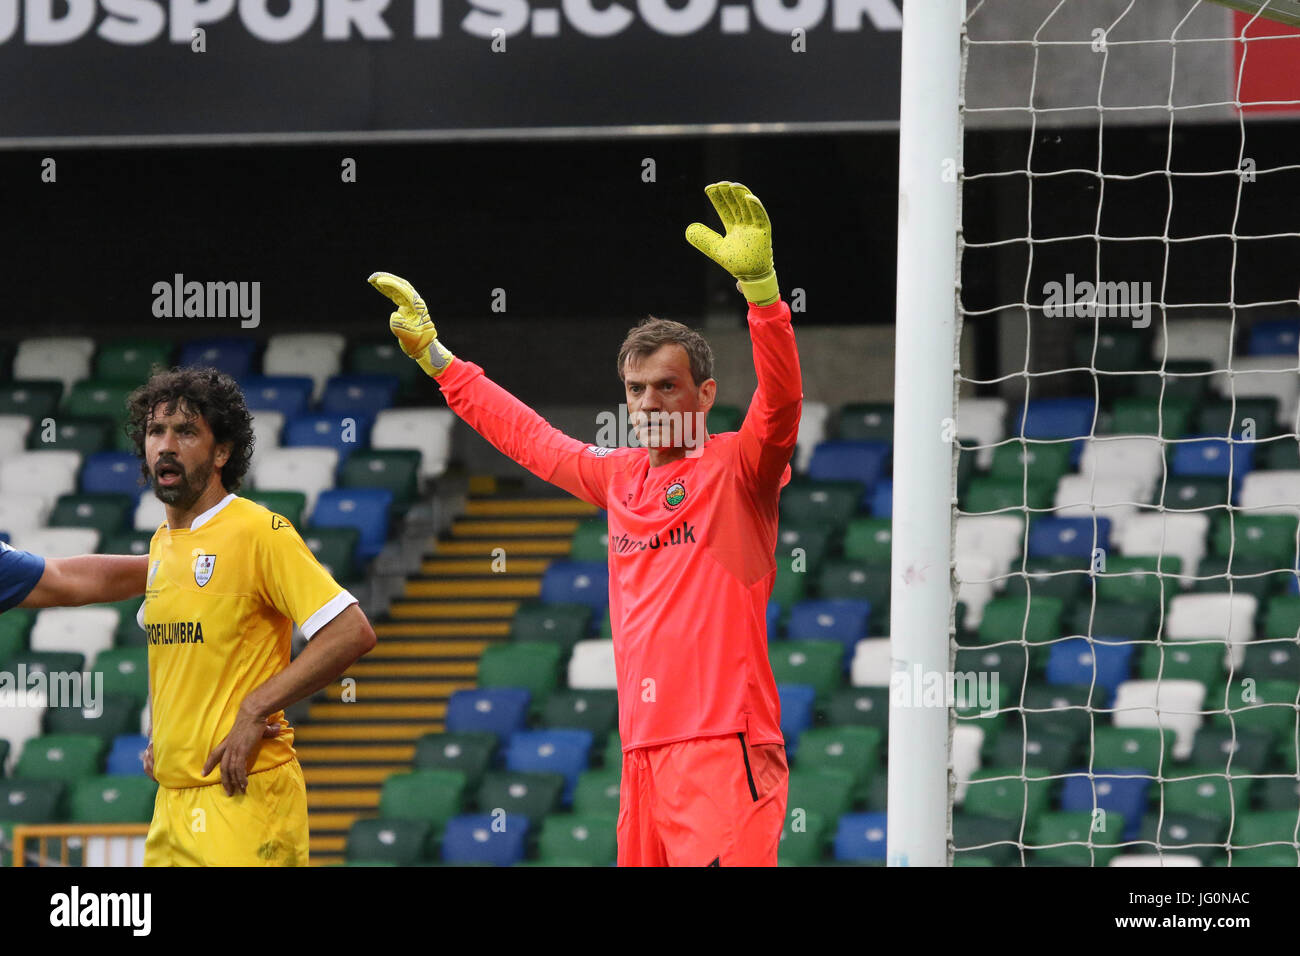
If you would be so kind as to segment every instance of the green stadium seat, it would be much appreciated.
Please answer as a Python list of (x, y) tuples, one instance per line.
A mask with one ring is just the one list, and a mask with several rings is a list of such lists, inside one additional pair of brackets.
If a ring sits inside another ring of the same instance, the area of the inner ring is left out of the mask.
[(1062, 624), (1063, 602), (1058, 598), (1035, 595), (1031, 602), (1023, 597), (995, 598), (986, 605), (979, 629), (979, 640), (985, 644), (1024, 640), (1031, 644), (1045, 644), (1062, 637)]
[(421, 461), (421, 452), (417, 450), (402, 449), (363, 451), (359, 450), (347, 457), (339, 469), (339, 488), (378, 488), (390, 491), (393, 495), (393, 507), (400, 512), (409, 507), (419, 495), (419, 472)]
[(246, 490), (243, 496), (288, 520), (295, 528), (301, 531), (303, 514), (306, 507), (306, 494), (296, 491), (287, 491), (265, 490), (259, 488)]
[(819, 814), (804, 811), (800, 812), (787, 812), (780, 840), (778, 854), (779, 865), (790, 866), (809, 866), (818, 864), (823, 860), (829, 836), (829, 822)]
[(415, 771), (438, 770), (460, 772), (465, 778), (465, 792), (471, 792), (477, 788), (490, 765), (497, 742), (495, 734), (481, 731), (467, 732), (444, 732), (424, 735), (417, 741), (413, 762)]
[(73, 652), (40, 652), (24, 651), (10, 659), (10, 666), (15, 669), (20, 665), (24, 666), (29, 674), (39, 671), (46, 673), (82, 671), (86, 663), (84, 655)]
[(127, 400), (131, 392), (140, 382), (134, 385), (93, 380), (79, 381), (73, 385), (63, 404), (64, 413), (71, 416), (90, 419), (97, 418), (110, 420), (119, 430), (128, 418)]
[(585, 770), (579, 777), (573, 793), (573, 809), (575, 813), (591, 816), (602, 816), (616, 819), (619, 811), (621, 774), (620, 768), (616, 766), (612, 769)]
[(135, 733), (138, 726), (139, 709), (131, 699), (104, 693), (101, 705), (101, 711), (98, 716), (92, 716), (88, 710), (69, 707), (50, 708), (44, 714), (44, 727), (47, 734), (85, 734), (98, 737), (108, 744), (115, 737), (125, 733)]
[(144, 707), (148, 701), (149, 687), (148, 654), (146, 647), (130, 647), (105, 650), (98, 655), (92, 670), (103, 674), (103, 692), (131, 700), (136, 707)]
[(1291, 854), (1291, 865), (1297, 864), (1297, 830), (1300, 826), (1298, 818), (1300, 807), (1293, 806), (1287, 809), (1238, 813), (1230, 834), (1230, 846), (1235, 848), (1274, 843), (1286, 844), (1282, 848)]
[(1274, 569), (1295, 567), (1297, 552), (1297, 517), (1292, 515), (1270, 514), (1239, 514), (1231, 515), (1223, 514), (1216, 516), (1211, 531), (1211, 543), (1216, 554), (1226, 556), (1231, 551), (1233, 557), (1258, 558), (1274, 562)]
[(1104, 432), (1119, 435), (1148, 435), (1172, 439), (1182, 438), (1187, 434), (1195, 404), (1192, 400), (1165, 397), (1163, 401), (1156, 397), (1135, 397), (1117, 398)]
[(1000, 685), (1005, 685), (1018, 698), (1028, 664), (1028, 653), (1026, 648), (1014, 646), (1002, 646), (998, 647), (980, 647), (959, 649), (956, 653), (956, 663), (954, 669), (956, 673), (997, 673)]
[(1255, 467), (1259, 469), (1274, 470), (1300, 470), (1300, 442), (1293, 438), (1284, 437), (1277, 440), (1262, 442), (1256, 446)]
[(1262, 773), (1270, 763), (1273, 735), (1240, 728), (1236, 730), (1235, 739), (1231, 728), (1204, 726), (1196, 732), (1188, 763), (1192, 767), (1218, 767), (1225, 771), (1230, 770), (1233, 775)]
[(842, 685), (844, 648), (840, 642), (802, 640), (798, 641), (768, 641), (769, 660), (777, 684), (806, 684), (814, 687), (819, 703), (828, 703), (831, 693)]
[(1094, 607), (1089, 600), (1081, 602), (1071, 612), (1068, 628), (1070, 635), (1122, 638), (1133, 640), (1151, 640), (1155, 637), (1159, 607), (1141, 607), (1118, 602), (1104, 602), (1099, 600)]
[(415, 398), (427, 384), (424, 374), (417, 364), (410, 362), (394, 341), (376, 341), (353, 344), (348, 350), (346, 356), (346, 370), (352, 374), (391, 375), (399, 380), (399, 397), (403, 399)]
[(508, 771), (487, 771), (477, 791), (476, 801), (479, 813), (490, 814), (503, 809), (508, 816), (519, 814), (528, 818), (534, 828), (548, 815), (558, 812), (565, 781), (563, 775), (555, 773), (514, 772)]
[(1160, 808), (1162, 799), (1165, 814), (1189, 814), (1220, 821), (1232, 818), (1234, 803), (1238, 814), (1250, 806), (1249, 798), (1253, 779), (1233, 775), (1230, 787), (1224, 764), (1179, 768), (1166, 772), (1167, 779), (1153, 783), (1148, 794), (1152, 808)]
[(892, 551), (892, 520), (888, 518), (856, 518), (848, 523), (845, 531), (843, 547), (845, 558), (855, 561), (887, 566), (891, 563)]
[(954, 864), (963, 859), (972, 858), (987, 860), (992, 866), (1020, 866), (1020, 849), (1021, 821), (1017, 819), (981, 816), (954, 809), (953, 822)]
[(889, 709), (889, 689), (885, 687), (847, 687), (835, 691), (831, 696), (827, 715), (830, 725), (839, 727), (856, 726), (877, 728), (883, 731), (887, 728)]
[(783, 522), (800, 523), (814, 523), (830, 527), (839, 527), (845, 524), (858, 509), (864, 489), (860, 483), (848, 481), (827, 481), (793, 480), (783, 489), (780, 496), (780, 514)]
[(609, 554), (608, 533), (608, 521), (600, 519), (581, 521), (574, 533), (569, 556), (571, 560), (607, 562)]
[(1256, 781), (1255, 794), (1259, 810), (1266, 811), (1291, 810), (1300, 805), (1300, 781), (1295, 777), (1274, 776)]
[(485, 649), (479, 663), (478, 682), (480, 687), (522, 687), (530, 690), (533, 712), (539, 712), (543, 700), (557, 687), (562, 651), (559, 645), (547, 642), (524, 642), (512, 644), (492, 645)]
[(0, 615), (0, 666), (4, 665), (11, 659), (26, 652), (28, 638), (36, 613), (36, 609), (22, 608), (13, 608)]
[(100, 532), (101, 536), (107, 536), (127, 530), (135, 508), (135, 502), (130, 496), (115, 494), (70, 494), (60, 496), (50, 516), (48, 523), (50, 527), (69, 527), (92, 528)]
[(1275, 560), (1257, 557), (1250, 557), (1234, 554), (1230, 563), (1227, 557), (1210, 556), (1202, 559), (1197, 568), (1197, 579), (1192, 590), (1198, 593), (1222, 593), (1229, 592), (1254, 595), (1262, 606), (1271, 596), (1284, 589), (1295, 577), (1293, 572), (1279, 570)]
[(1138, 673), (1141, 678), (1147, 680), (1196, 680), (1210, 687), (1220, 686), (1226, 677), (1226, 655), (1223, 647), (1210, 644), (1167, 642), (1160, 644), (1146, 644), (1139, 649)]
[(1277, 399), (1260, 397), (1249, 398), (1237, 397), (1234, 407), (1230, 399), (1209, 399), (1201, 402), (1195, 415), (1194, 426), (1197, 434), (1227, 436), (1231, 427), (1232, 434), (1240, 434), (1243, 430), (1245, 420), (1255, 421), (1255, 431), (1257, 438), (1276, 434), (1278, 406)]
[(880, 770), (881, 752), (884, 734), (878, 727), (846, 726), (807, 729), (799, 738), (798, 765), (804, 770), (843, 769), (854, 777), (853, 799), (865, 800), (870, 780)]
[[(1180, 476), (1168, 474), (1165, 482), (1162, 503), (1168, 511), (1196, 511), (1208, 508), (1226, 508), (1229, 502), (1229, 485), (1225, 478), (1208, 476)], [(1211, 519), (1220, 512), (1208, 512)], [(1160, 486), (1158, 482), (1155, 490), (1160, 493)]]
[(1069, 556), (1053, 556), (1027, 559), (1023, 574), (1020, 570), (1019, 561), (1014, 562), (1003, 593), (1004, 597), (1023, 597), (1029, 593), (1035, 600), (1044, 597), (1062, 600), (1064, 610), (1072, 608), (1081, 600), (1090, 600), (1090, 578), (1086, 559)]
[(148, 823), (152, 818), (158, 784), (143, 775), (102, 775), (79, 780), (73, 784), (69, 801), (71, 821), (97, 824)]
[(1193, 407), (1203, 399), (1207, 392), (1210, 376), (1201, 373), (1212, 371), (1211, 363), (1206, 362), (1179, 360), (1166, 362), (1163, 385), (1158, 371), (1159, 365), (1158, 359), (1155, 364), (1156, 372), (1135, 377), (1135, 394), (1147, 398), (1158, 399), (1162, 393), (1166, 401), (1172, 400), (1191, 403)]
[[(1048, 730), (1056, 730), (1072, 735), (1075, 739), (1086, 738), (1093, 725), (1093, 714), (1104, 706), (1105, 688), (1098, 688), (1094, 697), (1090, 685), (1048, 685), (1031, 683), (1024, 689), (1024, 707), (1009, 715), (1012, 727), (1022, 719), (1032, 735)], [(1099, 725), (1109, 718), (1098, 714)]]
[(1259, 680), (1300, 681), (1300, 648), (1293, 639), (1267, 640), (1246, 645), (1243, 663), (1237, 676), (1246, 676)]
[(1152, 810), (1143, 817), (1138, 839), (1154, 846), (1132, 848), (1130, 852), (1157, 852), (1193, 855), (1206, 864), (1223, 852), (1224, 836), (1226, 832), (1225, 821), (1193, 814), (1165, 812), (1162, 819), (1158, 810)]
[(1259, 680), (1255, 685), (1250, 699), (1245, 699), (1245, 689), (1238, 680), (1234, 680), (1234, 687), (1229, 696), (1229, 712), (1213, 716), (1213, 725), (1227, 728), (1236, 727), (1238, 731), (1251, 730), (1279, 736), (1284, 735), (1293, 745), (1296, 735), (1297, 713), (1297, 701), (1300, 697), (1300, 682), (1292, 680)]
[(116, 436), (114, 424), (103, 420), (69, 416), (59, 416), (48, 429), (42, 428), (39, 422), (35, 423), (28, 435), (27, 446), (29, 450), (53, 450), (76, 451), (85, 457), (114, 447)]
[(972, 479), (961, 506), (964, 512), (974, 514), (1008, 511), (1022, 511), (1026, 509), (1046, 509), (1052, 506), (1055, 490), (1055, 484), (1033, 483), (1025, 486), (1021, 479), (1002, 479), (989, 476), (979, 476)]
[(615, 821), (605, 816), (591, 816), (574, 813), (547, 816), (543, 821), (538, 841), (539, 861), (552, 866), (558, 861), (572, 861), (591, 866), (607, 866), (615, 862), (617, 851)]
[(427, 824), (430, 830), (426, 839), (430, 847), (436, 844), (447, 822), (461, 813), (464, 807), (467, 781), (465, 772), (449, 769), (428, 769), (390, 775), (384, 782), (381, 792), (379, 811), (381, 820), (412, 820)]
[(100, 773), (104, 741), (97, 737), (79, 734), (48, 734), (27, 740), (14, 771), (14, 778), (28, 780), (51, 780), (69, 783)]
[(894, 413), (892, 403), (857, 403), (845, 405), (841, 408), (838, 418), (838, 439), (851, 441), (874, 440), (894, 441)]
[(1112, 602), (1158, 608), (1180, 592), (1178, 577), (1182, 562), (1178, 557), (1166, 554), (1162, 556), (1112, 556), (1107, 559), (1105, 571), (1096, 577), (1096, 594), (1098, 602)]
[(793, 605), (803, 600), (807, 596), (809, 575), (806, 571), (793, 570), (791, 561), (783, 559), (776, 562), (776, 573), (770, 600), (780, 605), (784, 612), (788, 612)]
[(121, 648), (147, 648), (146, 634), (137, 621), (137, 613), (144, 600), (140, 596), (100, 606), (112, 608), (118, 613), (119, 618), (114, 637), (114, 646)]
[[(1121, 372), (1150, 368), (1149, 349), (1149, 339), (1138, 329), (1107, 329), (1079, 328), (1074, 335), (1071, 349), (1075, 366), (1086, 368), (1090, 367), (1098, 371)], [(1098, 383), (1131, 382), (1137, 376), (1106, 376), (1098, 375)], [(1123, 387), (1123, 391), (1131, 391), (1132, 385)]]
[(544, 642), (554, 644), (561, 648), (564, 656), (568, 655), (575, 643), (588, 635), (592, 609), (583, 604), (547, 604), (530, 602), (521, 604), (512, 621), (511, 628), (511, 640), (518, 642)]
[(1123, 817), (1117, 813), (1106, 813), (1103, 829), (1093, 829), (1094, 821), (1093, 814), (1087, 811), (1064, 811), (1042, 814), (1031, 831), (1030, 843), (1039, 848), (1026, 851), (1029, 862), (1034, 865), (1065, 866), (1105, 866), (1118, 852), (1123, 830)]
[(743, 422), (745, 413), (743, 409), (733, 405), (715, 404), (709, 410), (706, 421), (706, 428), (709, 434), (718, 434), (738, 431)]
[(1071, 444), (1067, 442), (1056, 444), (1014, 442), (997, 447), (994, 451), (990, 472), (991, 477), (1018, 484), (1027, 479), (1030, 485), (1049, 484), (1054, 490), (1061, 477), (1070, 471)]
[(835, 529), (816, 523), (800, 523), (783, 521), (779, 527), (775, 552), (778, 568), (782, 563), (790, 567), (793, 561), (800, 557), (797, 549), (802, 549), (805, 568), (808, 573), (815, 574), (822, 566), (834, 543)]
[(51, 779), (11, 779), (0, 781), (0, 816), (5, 824), (26, 823), (49, 823), (62, 821), (63, 800), (67, 787), (63, 781)]
[(145, 383), (149, 379), (153, 366), (168, 367), (173, 351), (173, 345), (165, 340), (153, 339), (137, 339), (106, 343), (100, 347), (95, 360), (93, 374), (95, 379), (103, 382), (129, 385), (134, 388)]
[(963, 812), (975, 815), (1025, 821), (1028, 831), (1048, 808), (1053, 782), (1042, 778), (1049, 775), (1045, 769), (1032, 766), (1025, 769), (1023, 778), (1019, 762), (1013, 766), (983, 768), (973, 773), (962, 806)]
[(558, 690), (548, 696), (541, 710), (541, 723), (542, 727), (583, 729), (591, 731), (598, 746), (608, 733), (616, 731), (618, 724), (618, 711), (617, 692), (613, 690)]
[(818, 579), (818, 590), (822, 598), (867, 600), (871, 606), (871, 628), (873, 634), (885, 634), (888, 630), (891, 587), (890, 566), (853, 561), (830, 561), (823, 567)]
[(1300, 856), (1295, 848), (1288, 846), (1271, 845), (1254, 848), (1234, 850), (1230, 862), (1224, 857), (1221, 865), (1241, 867), (1292, 867), (1300, 866)]
[(853, 804), (854, 775), (846, 770), (823, 769), (805, 770), (796, 765), (790, 772), (788, 781), (787, 820), (796, 810), (803, 810), (810, 816), (815, 814), (828, 821), (835, 820), (850, 810)]
[(301, 531), (304, 542), (320, 564), (338, 581), (346, 581), (352, 578), (356, 570), (354, 556), (359, 535), (358, 529), (351, 527), (317, 527), (313, 526)]
[(1019, 775), (1021, 767), (1035, 767), (1051, 774), (1059, 774), (1076, 763), (1075, 757), (1080, 739), (1076, 734), (1057, 728), (1031, 728), (1027, 739), (1018, 715), (1011, 715), (1008, 726), (986, 740), (984, 749), (986, 760), (991, 766), (1015, 767)]
[(45, 380), (17, 380), (0, 384), (0, 415), (27, 415), (32, 419), (33, 429), (38, 429), (42, 420), (56, 414), (63, 389), (62, 382)]
[(1174, 765), (1173, 747), (1175, 731), (1149, 728), (1102, 726), (1094, 731), (1092, 755), (1092, 766), (1096, 769), (1112, 770), (1133, 768), (1144, 770), (1154, 775), (1168, 772)]
[(101, 540), (99, 552), (105, 554), (125, 554), (144, 555), (149, 553), (153, 532), (145, 531), (139, 532), (129, 531), (106, 536)]
[(1300, 638), (1300, 596), (1291, 595), (1273, 597), (1267, 605), (1260, 637), (1294, 639)]
[(386, 862), (402, 866), (409, 866), (424, 857), (431, 826), (426, 822), (411, 820), (375, 819), (364, 819), (355, 821), (349, 831), (346, 844), (346, 858), (349, 863), (365, 861)]

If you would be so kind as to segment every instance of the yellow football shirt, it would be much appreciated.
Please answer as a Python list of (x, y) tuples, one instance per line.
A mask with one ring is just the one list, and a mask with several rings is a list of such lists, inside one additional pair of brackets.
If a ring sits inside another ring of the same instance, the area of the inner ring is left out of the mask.
[[(204, 761), (229, 732), (244, 697), (289, 665), (294, 621), (308, 638), (356, 600), (320, 565), (289, 521), (251, 501), (231, 494), (195, 520), (190, 529), (172, 530), (163, 523), (152, 538), (145, 600), (138, 616), (148, 641), (155, 777), (163, 787), (180, 788), (220, 783), (219, 766), (201, 777)], [(283, 764), (294, 757), (292, 728), (275, 738), (263, 740), (250, 772), (256, 773)], [(283, 721), (283, 711), (270, 716)]]

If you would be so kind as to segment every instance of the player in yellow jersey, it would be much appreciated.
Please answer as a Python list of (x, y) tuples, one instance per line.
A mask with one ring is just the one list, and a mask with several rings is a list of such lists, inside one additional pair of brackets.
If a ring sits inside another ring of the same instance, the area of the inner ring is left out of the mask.
[[(294, 731), (283, 723), (284, 708), (331, 683), (376, 642), (374, 632), (355, 601), (316, 560), (289, 521), (236, 494), (253, 454), (251, 417), (235, 380), (215, 370), (190, 368), (157, 373), (129, 399), (129, 430), (144, 472), (168, 516), (152, 538), (144, 603), (138, 618), (147, 632), (152, 726), (145, 762), (160, 786), (145, 851), (145, 865), (307, 865), (308, 832), (305, 784), (293, 747)], [(310, 642), (291, 663), (290, 644), (295, 621)]]

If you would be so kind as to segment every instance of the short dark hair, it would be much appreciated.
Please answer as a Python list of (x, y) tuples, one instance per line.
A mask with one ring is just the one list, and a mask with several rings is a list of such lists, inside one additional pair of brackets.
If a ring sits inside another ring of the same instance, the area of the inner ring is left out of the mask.
[(713, 377), (714, 357), (709, 343), (699, 332), (679, 322), (649, 316), (629, 331), (618, 353), (617, 365), (620, 380), (625, 380), (625, 366), (628, 358), (643, 359), (665, 344), (675, 343), (681, 345), (688, 355), (692, 377), (696, 386)]
[(229, 492), (237, 491), (249, 467), (254, 448), (252, 418), (241, 390), (233, 378), (214, 368), (188, 367), (181, 369), (154, 369), (148, 382), (131, 393), (127, 401), (128, 419), (125, 429), (135, 453), (141, 460), (141, 472), (147, 482), (150, 475), (144, 452), (144, 443), (147, 425), (158, 405), (165, 404), (166, 414), (173, 414), (182, 401), (190, 412), (203, 418), (211, 429), (216, 444), (230, 444), (230, 457), (221, 469), (222, 486)]

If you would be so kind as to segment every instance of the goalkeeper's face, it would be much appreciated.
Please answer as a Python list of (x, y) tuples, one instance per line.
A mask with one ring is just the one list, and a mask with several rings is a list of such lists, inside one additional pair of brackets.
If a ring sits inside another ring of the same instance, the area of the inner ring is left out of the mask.
[(676, 343), (666, 343), (644, 357), (628, 356), (624, 370), (624, 384), (630, 422), (636, 430), (638, 441), (647, 448), (689, 448), (702, 445), (706, 437), (705, 419), (714, 399), (717, 384), (712, 378), (698, 384), (694, 381), (686, 348)]
[(156, 406), (145, 428), (145, 454), (155, 495), (163, 502), (182, 511), (191, 509), (212, 483), (220, 481), (220, 470), (229, 456), (229, 448), (216, 443), (210, 427), (204, 417), (191, 410), (182, 399), (169, 415), (165, 402)]

